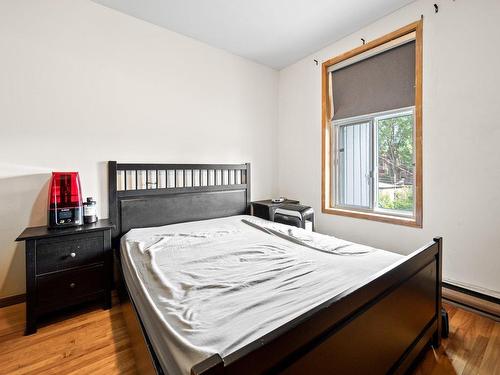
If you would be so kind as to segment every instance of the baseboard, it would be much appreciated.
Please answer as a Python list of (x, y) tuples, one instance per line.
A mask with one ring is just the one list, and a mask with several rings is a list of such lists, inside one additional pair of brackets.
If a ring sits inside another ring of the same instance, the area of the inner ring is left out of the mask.
[(490, 295), (478, 292), (475, 291), (464, 287), (449, 283), (445, 282), (443, 282), (443, 288), (454, 290), (454, 291), (469, 295), (483, 300), (495, 303), (500, 306), (500, 298), (495, 297)]
[(497, 319), (500, 319), (500, 299), (451, 284), (443, 283), (442, 295), (444, 299), (480, 312), (491, 316)]
[(464, 290), (474, 293), (478, 293), (487, 297), (493, 297), (500, 301), (500, 290), (495, 290), (474, 284), (464, 282), (448, 278), (443, 278), (443, 284), (446, 284), (452, 288)]
[(26, 295), (24, 294), (20, 294), (18, 295), (10, 296), (8, 297), (0, 298), (0, 308), (1, 308), (17, 304), (22, 303), (26, 301)]

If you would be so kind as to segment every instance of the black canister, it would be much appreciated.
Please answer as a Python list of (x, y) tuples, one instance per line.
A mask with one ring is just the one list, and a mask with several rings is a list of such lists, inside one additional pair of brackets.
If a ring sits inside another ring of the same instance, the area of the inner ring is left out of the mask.
[(97, 214), (97, 208), (96, 201), (91, 197), (87, 197), (87, 201), (83, 203), (84, 217), (84, 222), (85, 224), (89, 224), (97, 222), (98, 219)]

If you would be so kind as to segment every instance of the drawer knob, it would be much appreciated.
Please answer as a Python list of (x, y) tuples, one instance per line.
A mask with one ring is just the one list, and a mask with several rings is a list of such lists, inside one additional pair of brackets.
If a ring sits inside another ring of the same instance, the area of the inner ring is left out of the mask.
[(73, 259), (74, 258), (76, 257), (76, 253), (75, 252), (71, 252), (70, 255)]
[(69, 286), (71, 287), (69, 288), (73, 288), (77, 285), (76, 284), (72, 282), (72, 284), (71, 282)]

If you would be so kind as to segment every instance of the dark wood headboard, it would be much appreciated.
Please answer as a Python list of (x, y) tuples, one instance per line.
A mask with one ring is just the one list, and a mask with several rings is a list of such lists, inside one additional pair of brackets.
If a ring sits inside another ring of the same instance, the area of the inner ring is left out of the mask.
[(109, 191), (109, 217), (115, 226), (113, 233), (113, 242), (115, 246), (122, 235), (133, 228), (149, 227), (229, 216), (249, 213), (250, 199), (250, 163), (242, 164), (141, 164), (119, 163), (109, 160), (108, 165)]

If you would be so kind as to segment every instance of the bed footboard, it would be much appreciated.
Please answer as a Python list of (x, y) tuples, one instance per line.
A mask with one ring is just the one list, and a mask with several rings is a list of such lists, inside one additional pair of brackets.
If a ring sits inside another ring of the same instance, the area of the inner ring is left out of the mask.
[(406, 373), (429, 343), (436, 347), (440, 345), (441, 318), (441, 284), (442, 238), (435, 238), (432, 243), (416, 251), (389, 268), (377, 274), (362, 284), (350, 289), (233, 353), (223, 358), (215, 355), (194, 366), (191, 371), (192, 375), (273, 373), (292, 374), (323, 373), (354, 374), (368, 374)]

